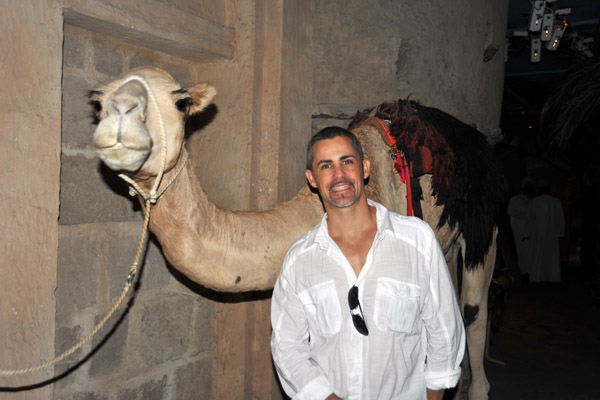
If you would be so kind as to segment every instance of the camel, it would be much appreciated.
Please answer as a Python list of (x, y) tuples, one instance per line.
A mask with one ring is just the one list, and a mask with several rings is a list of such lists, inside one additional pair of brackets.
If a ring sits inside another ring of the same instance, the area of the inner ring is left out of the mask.
[[(184, 127), (187, 116), (200, 112), (213, 101), (216, 91), (210, 84), (202, 83), (187, 89), (182, 87), (165, 71), (152, 67), (142, 67), (130, 71), (110, 83), (96, 87), (90, 93), (90, 103), (94, 108), (99, 122), (92, 141), (99, 157), (107, 166), (128, 176), (144, 191), (150, 192), (157, 177), (164, 171), (162, 182), (173, 182), (153, 206), (149, 228), (160, 242), (165, 256), (173, 266), (192, 280), (204, 286), (218, 291), (235, 292), (271, 289), (274, 285), (284, 257), (290, 245), (320, 221), (324, 211), (319, 197), (306, 186), (292, 199), (265, 212), (232, 211), (219, 208), (210, 202), (187, 159), (184, 140)], [(469, 268), (457, 266), (457, 258), (465, 255), (465, 240), (457, 224), (444, 215), (444, 207), (436, 203), (435, 182), (430, 173), (418, 178), (422, 191), (422, 199), (416, 199), (423, 211), (423, 219), (433, 227), (443, 249), (457, 289), (460, 293), (460, 304), (467, 326), (467, 340), (472, 379), (469, 389), (469, 399), (486, 399), (489, 387), (483, 367), (487, 314), (487, 290), (491, 280), (495, 255), (495, 227), (490, 233), (490, 239), (479, 265)], [(380, 126), (370, 121), (352, 129), (363, 145), (366, 158), (371, 159), (372, 169), (366, 190), (368, 197), (397, 212), (406, 213), (407, 184), (401, 182), (389, 156), (389, 145)], [(151, 105), (155, 100), (161, 115)]]

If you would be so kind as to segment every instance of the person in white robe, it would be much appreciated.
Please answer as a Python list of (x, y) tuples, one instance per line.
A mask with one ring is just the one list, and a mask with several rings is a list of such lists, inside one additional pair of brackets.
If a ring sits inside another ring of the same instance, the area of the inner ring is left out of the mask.
[(521, 188), (521, 192), (511, 198), (508, 205), (508, 213), (510, 217), (510, 221), (511, 225), (519, 269), (521, 274), (529, 274), (531, 270), (529, 262), (530, 258), (528, 253), (530, 245), (529, 240), (529, 225), (528, 221), (529, 211), (529, 205), (531, 200), (535, 195), (535, 189), (534, 180), (529, 176), (522, 180)]
[(560, 282), (561, 277), (560, 266), (559, 238), (564, 236), (565, 230), (565, 224), (563, 210), (561, 201), (548, 193), (550, 187), (545, 187), (539, 188), (540, 195), (531, 200), (529, 207), (530, 232), (529, 241), (531, 251), (530, 256), (530, 273), (529, 280), (532, 282)]

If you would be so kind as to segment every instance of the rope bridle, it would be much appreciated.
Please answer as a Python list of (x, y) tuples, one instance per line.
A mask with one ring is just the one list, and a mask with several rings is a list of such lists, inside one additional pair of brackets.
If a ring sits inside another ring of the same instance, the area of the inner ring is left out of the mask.
[(55, 358), (45, 363), (36, 366), (14, 370), (0, 370), (0, 376), (22, 375), (44, 369), (59, 362), (76, 351), (94, 336), (105, 324), (118, 308), (128, 293), (133, 284), (134, 280), (139, 268), (139, 262), (145, 243), (150, 219), (151, 207), (181, 173), (188, 159), (188, 153), (183, 146), (183, 161), (173, 176), (165, 186), (159, 192), (158, 189), (165, 171), (167, 158), (167, 147), (166, 132), (163, 117), (151, 87), (143, 77), (137, 75), (133, 75), (126, 78), (121, 86), (133, 80), (139, 81), (145, 88), (150, 98), (155, 110), (160, 126), (162, 142), (162, 168), (157, 176), (153, 186), (149, 192), (145, 192), (132, 178), (124, 174), (119, 174), (120, 177), (130, 184), (130, 196), (140, 195), (145, 201), (144, 220), (139, 242), (134, 261), (129, 271), (126, 282), (120, 295), (115, 301), (113, 305), (101, 321), (81, 340), (76, 344)]

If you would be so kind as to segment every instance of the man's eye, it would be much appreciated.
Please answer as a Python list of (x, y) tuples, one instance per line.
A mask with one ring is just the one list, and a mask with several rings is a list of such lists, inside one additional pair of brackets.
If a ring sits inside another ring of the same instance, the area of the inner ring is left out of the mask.
[(323, 164), (321, 167), (321, 169), (326, 169), (330, 168), (330, 165), (328, 164)]
[(349, 160), (344, 160), (344, 164), (345, 164), (347, 165), (352, 164), (352, 160), (351, 160), (347, 159)]

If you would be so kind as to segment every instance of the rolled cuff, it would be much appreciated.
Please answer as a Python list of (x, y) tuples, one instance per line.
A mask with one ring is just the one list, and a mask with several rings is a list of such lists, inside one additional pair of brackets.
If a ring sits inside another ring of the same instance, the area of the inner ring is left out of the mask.
[(333, 391), (330, 386), (328, 380), (323, 376), (318, 376), (302, 388), (293, 398), (293, 400), (309, 400), (326, 399)]
[(447, 371), (433, 371), (425, 370), (425, 377), (426, 387), (429, 389), (436, 390), (452, 388), (457, 385), (461, 375), (461, 367), (453, 370)]

